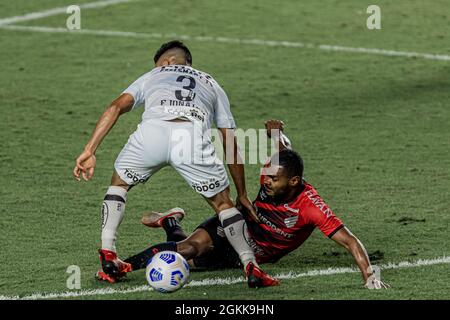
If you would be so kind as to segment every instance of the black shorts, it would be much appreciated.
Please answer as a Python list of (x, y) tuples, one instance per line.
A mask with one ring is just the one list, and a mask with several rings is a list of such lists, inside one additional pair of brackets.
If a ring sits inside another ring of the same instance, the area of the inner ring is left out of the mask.
[(227, 239), (224, 232), (219, 219), (217, 216), (210, 217), (197, 227), (205, 230), (211, 238), (213, 243), (213, 249), (209, 252), (193, 259), (196, 267), (202, 269), (213, 269), (236, 268), (242, 268), (242, 264), (237, 253), (235, 251)]

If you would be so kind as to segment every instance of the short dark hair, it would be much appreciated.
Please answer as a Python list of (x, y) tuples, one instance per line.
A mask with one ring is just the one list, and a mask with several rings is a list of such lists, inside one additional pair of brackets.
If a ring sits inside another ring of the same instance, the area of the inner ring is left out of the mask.
[[(279, 161), (279, 165), (283, 167), (288, 178), (291, 178), (296, 176), (303, 177), (304, 165), (303, 160), (300, 155), (296, 152), (290, 149), (285, 149), (278, 152)], [(275, 153), (274, 157), (278, 155)]]
[(174, 48), (178, 48), (183, 50), (185, 55), (186, 62), (190, 65), (192, 65), (192, 56), (190, 51), (184, 43), (178, 40), (173, 40), (166, 43), (162, 44), (160, 48), (157, 51), (154, 56), (154, 60), (155, 64), (164, 53), (169, 50)]

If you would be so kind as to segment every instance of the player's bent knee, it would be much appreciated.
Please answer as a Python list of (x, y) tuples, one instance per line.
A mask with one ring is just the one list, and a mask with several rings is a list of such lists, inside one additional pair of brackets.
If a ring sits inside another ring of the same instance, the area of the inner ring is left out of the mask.
[(177, 252), (187, 259), (187, 260), (192, 259), (198, 256), (199, 255), (199, 251), (197, 246), (191, 241), (185, 240), (178, 243), (177, 244)]
[(114, 171), (111, 180), (111, 186), (121, 187), (128, 191), (130, 188), (130, 186), (124, 181), (123, 181), (117, 173), (118, 172)]
[(208, 199), (208, 200), (211, 204), (217, 213), (218, 213), (224, 210), (234, 207), (234, 205), (230, 197), (229, 189), (227, 188), (213, 197)]
[(187, 259), (192, 259), (199, 256), (205, 252), (207, 251), (207, 244), (203, 243), (200, 241), (189, 239), (187, 239), (182, 241), (177, 244), (177, 251)]

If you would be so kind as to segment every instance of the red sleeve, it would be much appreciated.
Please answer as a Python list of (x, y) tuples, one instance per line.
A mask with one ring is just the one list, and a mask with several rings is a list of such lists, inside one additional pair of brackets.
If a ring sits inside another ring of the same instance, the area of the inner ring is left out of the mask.
[(310, 223), (315, 225), (325, 236), (329, 237), (333, 236), (336, 232), (344, 226), (341, 220), (337, 217), (334, 214), (328, 206), (323, 203), (319, 208), (313, 204), (310, 205), (308, 209), (307, 216)]

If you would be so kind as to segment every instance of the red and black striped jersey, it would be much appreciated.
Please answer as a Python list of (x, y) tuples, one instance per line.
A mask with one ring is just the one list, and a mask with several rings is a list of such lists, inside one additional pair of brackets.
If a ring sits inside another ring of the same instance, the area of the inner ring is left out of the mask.
[(250, 215), (245, 215), (249, 234), (250, 235), (249, 242), (255, 253), (258, 263), (271, 262), (275, 262), (285, 255), (299, 247), (311, 234), (316, 227), (329, 238), (344, 226), (340, 219), (336, 217), (332, 211), (310, 184), (304, 182), (304, 188), (294, 200), (288, 203), (277, 203), (265, 193), (264, 187), (262, 186), (254, 203), (259, 218), (261, 223), (255, 222)]

